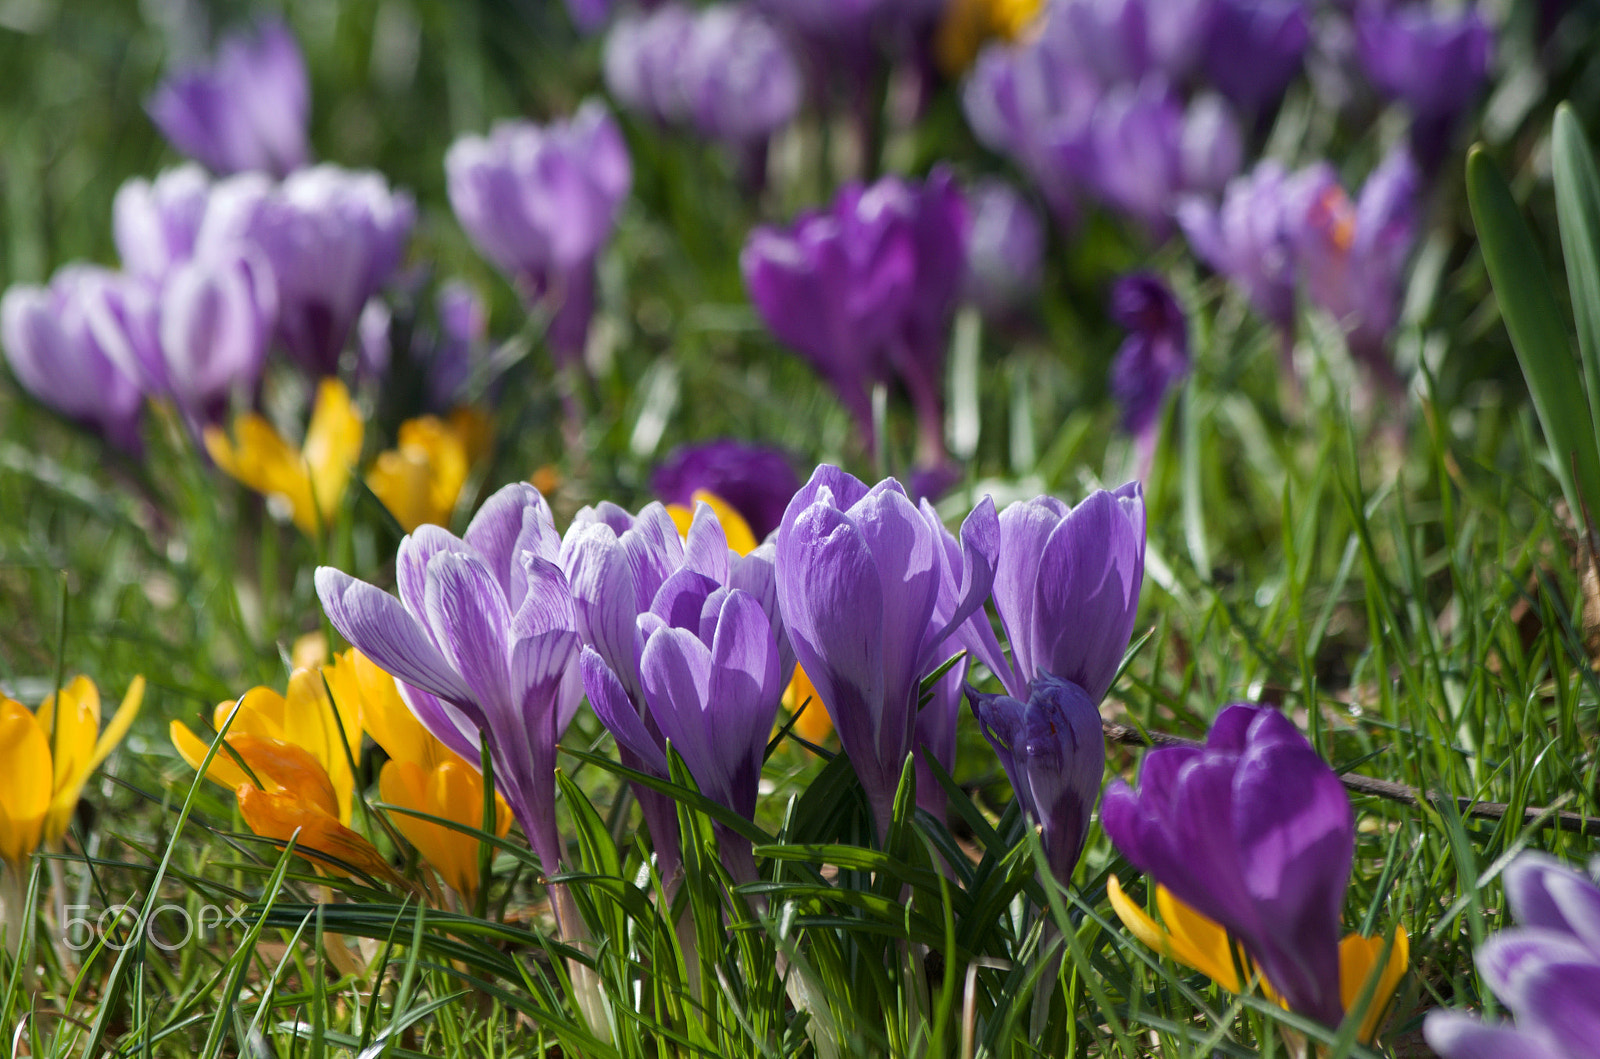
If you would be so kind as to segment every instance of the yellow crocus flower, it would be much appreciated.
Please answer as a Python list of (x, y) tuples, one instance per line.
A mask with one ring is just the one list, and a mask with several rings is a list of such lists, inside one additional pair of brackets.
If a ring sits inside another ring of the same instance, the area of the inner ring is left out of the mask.
[(936, 31), (935, 55), (941, 70), (954, 77), (972, 64), (983, 44), (992, 39), (1014, 42), (1022, 39), (1030, 32), (1044, 7), (1043, 0), (947, 0), (944, 14)]
[(96, 686), (80, 675), (61, 690), (59, 705), (55, 696), (48, 697), (36, 714), (14, 700), (0, 695), (0, 856), (19, 873), (41, 841), (57, 843), (68, 828), (84, 784), (126, 734), (141, 705), (146, 682), (136, 676), (104, 732), (100, 731), (101, 705)]
[(802, 668), (797, 663), (790, 683), (783, 694), (782, 706), (791, 715), (804, 707), (804, 712), (795, 724), (794, 731), (807, 741), (819, 744), (831, 734), (834, 728), (830, 715), (810, 679)]
[[(1156, 887), (1156, 905), (1166, 929), (1127, 896), (1114, 875), (1107, 882), (1107, 895), (1122, 924), (1142, 943), (1181, 964), (1205, 974), (1229, 992), (1241, 992), (1240, 973), (1256, 977), (1249, 958), (1231, 942), (1222, 926), (1180, 901), (1163, 886)], [(1339, 946), (1341, 1000), (1346, 1012), (1355, 1007), (1373, 974), (1379, 975), (1358, 1032), (1361, 1041), (1371, 1044), (1381, 1027), (1391, 999), (1407, 969), (1409, 958), (1409, 938), (1404, 926), (1397, 926), (1395, 940), (1381, 969), (1377, 968), (1386, 944), (1383, 937), (1367, 938), (1355, 933), (1344, 937)], [(1260, 979), (1264, 993), (1282, 1005), (1283, 1001), (1269, 981)]]
[[(353, 648), (340, 658), (346, 667), (331, 681), (335, 696), (360, 695), (364, 728), (390, 757), (379, 775), (381, 799), (398, 807), (474, 827), (482, 827), (484, 788), (481, 772), (423, 728), (399, 695), (394, 679)], [(417, 817), (399, 813), (392, 814), (396, 827), (451, 887), (470, 903), (479, 885), (478, 841), (472, 836)], [(509, 806), (497, 791), (494, 830), (499, 837), (508, 834), (512, 818)]]
[(367, 484), (408, 534), (423, 524), (448, 525), (468, 476), (470, 461), (466, 438), (452, 425), (434, 415), (405, 421), (400, 427), (397, 447), (380, 454), (366, 478)]
[(261, 494), (286, 500), (294, 523), (311, 536), (337, 512), (362, 445), (363, 423), (343, 382), (329, 377), (320, 383), (302, 448), (298, 450), (289, 445), (262, 416), (249, 412), (234, 419), (234, 440), (216, 426), (204, 431), (205, 447), (218, 468)]
[[(213, 724), (219, 731), (234, 711), (238, 711), (225, 741), (237, 751), (238, 742), (246, 736), (296, 746), (307, 752), (323, 771), (334, 793), (337, 822), (349, 825), (355, 784), (350, 759), (359, 752), (362, 732), (359, 700), (342, 697), (336, 705), (329, 697), (323, 682), (323, 671), (307, 668), (295, 670), (290, 677), (287, 697), (265, 686), (252, 689), (238, 700), (222, 702), (214, 709)], [(210, 746), (179, 721), (173, 721), (168, 730), (176, 750), (192, 768), (199, 768)], [(206, 777), (231, 789), (253, 782), (225, 751), (214, 757)]]

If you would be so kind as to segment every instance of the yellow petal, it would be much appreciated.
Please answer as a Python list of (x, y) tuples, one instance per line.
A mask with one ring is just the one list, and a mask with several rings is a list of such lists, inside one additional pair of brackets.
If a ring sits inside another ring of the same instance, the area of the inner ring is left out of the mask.
[(693, 513), (691, 509), (683, 505), (675, 504), (667, 504), (666, 510), (673, 522), (680, 536), (686, 538), (691, 527), (693, 519)]
[(241, 784), (236, 791), (241, 814), (252, 831), (260, 836), (284, 843), (296, 836), (296, 851), (321, 866), (355, 878), (353, 871), (398, 883), (400, 879), (377, 850), (367, 840), (315, 806), (307, 803), (290, 790), (263, 791), (249, 784)]
[(415, 762), (429, 771), (449, 753), (420, 723), (401, 699), (394, 679), (358, 651), (352, 648), (347, 654), (349, 669), (357, 679), (362, 707), (362, 726), (391, 759)]
[(238, 700), (219, 703), (213, 713), (213, 727), (221, 731), (231, 714), (238, 713), (228, 730), (230, 734), (250, 734), (265, 738), (284, 739), (287, 704), (283, 696), (267, 686), (258, 686), (249, 690)]
[(282, 739), (309, 752), (325, 771), (338, 798), (337, 818), (344, 824), (350, 820), (353, 801), (354, 777), (350, 759), (359, 752), (361, 735), (359, 701), (347, 701), (337, 707), (330, 701), (320, 670), (304, 669), (291, 674), (286, 698)]
[(252, 489), (267, 496), (281, 496), (289, 504), (295, 523), (308, 533), (315, 530), (315, 514), (311, 506), (311, 485), (299, 452), (292, 448), (263, 417), (253, 412), (236, 417), (233, 426), (235, 441), (231, 443), (219, 429), (209, 427), (204, 436), (207, 449), (219, 468)]
[(756, 548), (758, 544), (750, 527), (741, 514), (726, 501), (706, 490), (696, 490), (691, 497), (696, 503), (705, 503), (711, 507), (723, 529), (729, 548), (741, 556), (747, 555)]
[(21, 874), (23, 865), (39, 844), (43, 823), (51, 801), (54, 778), (49, 740), (32, 712), (19, 703), (0, 695), (0, 777), (4, 778), (0, 783), (0, 856)]
[[(380, 773), (380, 792), (384, 800), (400, 808), (425, 813), (471, 826), (480, 826), (482, 817), (482, 780), (472, 769), (455, 762), (445, 762), (430, 772), (412, 761), (389, 761)], [(397, 812), (392, 816), (398, 829), (452, 889), (470, 901), (479, 883), (477, 839), (438, 824)], [(476, 811), (469, 805), (476, 798)]]
[(309, 484), (325, 525), (339, 509), (353, 467), (359, 459), (363, 435), (363, 421), (355, 408), (345, 385), (337, 379), (327, 378), (320, 383), (303, 448), (304, 465), (308, 472)]
[(788, 713), (794, 713), (804, 706), (805, 710), (794, 729), (801, 737), (813, 743), (822, 743), (834, 729), (831, 717), (808, 676), (800, 666), (796, 665), (791, 681), (783, 696), (782, 704)]
[(1240, 982), (1235, 966), (1235, 954), (1222, 927), (1181, 902), (1163, 887), (1158, 886), (1156, 893), (1157, 906), (1168, 929), (1163, 928), (1140, 907), (1127, 897), (1116, 877), (1112, 876), (1107, 883), (1108, 896), (1119, 918), (1131, 933), (1148, 947), (1160, 952), (1179, 963), (1203, 973), (1231, 992), (1239, 992)]
[(291, 669), (312, 668), (325, 664), (328, 660), (329, 649), (326, 635), (321, 630), (303, 634), (295, 640), (290, 651)]
[(448, 517), (441, 519), (432, 502), (430, 468), (424, 455), (414, 451), (391, 450), (380, 453), (366, 477), (367, 485), (408, 534), (422, 525), (446, 523)]
[(489, 453), (493, 440), (492, 423), (486, 411), (475, 406), (463, 405), (453, 408), (448, 417), (449, 427), (462, 444), (469, 467), (477, 465)]
[(429, 471), (430, 499), (435, 510), (441, 513), (440, 524), (448, 524), (449, 516), (453, 512), (469, 471), (469, 458), (465, 442), (452, 426), (434, 416), (426, 416), (402, 422), (398, 437), (400, 450), (424, 454)]
[[(198, 770), (208, 751), (210, 744), (197, 736), (181, 722), (174, 720), (169, 724), (169, 737), (179, 754), (191, 768)], [(239, 767), (225, 749), (219, 749), (206, 774), (206, 778), (231, 789), (248, 782), (249, 778)]]
[[(61, 689), (59, 705), (52, 694), (41, 707), (38, 718), (40, 728), (50, 735), (53, 761), (53, 797), (71, 789), (73, 805), (77, 794), (94, 763), (95, 742), (99, 732), (101, 707), (98, 691), (93, 682), (79, 675)], [(51, 833), (53, 820), (46, 825), (47, 838), (60, 837)]]
[[(282, 741), (229, 733), (226, 740), (266, 790), (283, 790), (305, 804), (336, 819), (339, 808), (333, 785), (321, 764), (305, 748)], [(242, 786), (256, 786), (247, 779)]]
[(1380, 972), (1376, 965), (1383, 956), (1386, 943), (1384, 937), (1366, 938), (1354, 933), (1348, 936), (1340, 944), (1341, 999), (1347, 1013), (1355, 1007), (1369, 979), (1376, 971), (1379, 976), (1361, 1023), (1359, 1037), (1365, 1043), (1372, 1043), (1381, 1027), (1395, 993), (1408, 968), (1409, 954), (1409, 938), (1404, 926), (1397, 926), (1394, 941)]

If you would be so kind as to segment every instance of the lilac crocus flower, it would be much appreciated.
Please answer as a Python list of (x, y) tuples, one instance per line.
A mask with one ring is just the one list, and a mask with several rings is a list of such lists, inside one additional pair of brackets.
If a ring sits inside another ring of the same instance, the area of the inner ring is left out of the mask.
[(777, 538), (777, 599), (795, 655), (825, 703), (866, 794), (880, 838), (886, 834), (902, 767), (914, 747), (920, 679), (940, 663), (948, 637), (982, 607), (991, 587), (1000, 535), (991, 499), (985, 497), (964, 522), (961, 533), (961, 570), (953, 571), (941, 536), (947, 531), (925, 510), (915, 509), (897, 482), (890, 478), (871, 488), (836, 467), (821, 465), (789, 505)]
[(400, 599), (331, 567), (319, 567), (314, 581), (326, 613), (340, 634), (398, 680), (401, 695), (426, 729), (470, 762), (478, 760), (480, 741), (487, 741), (498, 789), (505, 796), (547, 873), (558, 871), (566, 856), (554, 814), (556, 742), (581, 701), (576, 618), (566, 579), (556, 561), (561, 543), (548, 506), (536, 489), (521, 483), (502, 488), (485, 503), (461, 539), (436, 526), (424, 526), (401, 542), (396, 562)]
[(279, 186), (243, 177), (218, 184), (197, 241), (198, 253), (241, 243), (257, 247), (270, 264), (280, 293), (276, 338), (296, 361), (312, 375), (332, 375), (367, 301), (388, 282), (400, 264), (416, 215), (413, 199), (406, 192), (392, 191), (382, 175), (323, 165), (295, 172)]
[(681, 82), (681, 68), (696, 28), (695, 12), (680, 3), (666, 3), (652, 11), (641, 13), (632, 12), (618, 19), (607, 32), (603, 54), (603, 72), (607, 88), (613, 98), (627, 110), (647, 116), (661, 123), (678, 123), (686, 118), (686, 103)]
[(1340, 918), (1354, 853), (1354, 818), (1341, 781), (1289, 719), (1272, 708), (1236, 703), (1218, 714), (1203, 747), (1165, 747), (1146, 753), (1137, 791), (1118, 779), (1107, 788), (1102, 801), (1100, 822), (1120, 853), (1185, 904), (1219, 924), (1236, 940), (1288, 1007), (1328, 1026), (1338, 1026), (1344, 1014), (1340, 988)]
[(305, 164), (308, 158), (307, 131), (310, 102), (309, 82), (303, 57), (291, 32), (281, 22), (267, 22), (251, 34), (230, 35), (222, 43), (211, 65), (186, 68), (170, 76), (147, 103), (147, 110), (162, 133), (175, 148), (220, 175), (259, 170), (280, 177)]
[(1187, 198), (1178, 203), (1177, 218), (1192, 248), (1206, 263), (1240, 287), (1256, 311), (1286, 335), (1293, 331), (1295, 315), (1295, 236), (1298, 226), (1291, 220), (1291, 185), (1289, 176), (1278, 162), (1268, 159), (1227, 184), (1219, 207), (1200, 197)]
[(1033, 682), (1025, 703), (1004, 695), (983, 694), (969, 687), (966, 693), (984, 734), (997, 754), (1027, 818), (1042, 828), (1041, 838), (1052, 873), (1063, 885), (1069, 884), (1089, 829), (1092, 810), (1099, 791), (1105, 760), (1104, 737), (1097, 705), (1077, 684), (1044, 675)]
[(788, 455), (781, 450), (727, 438), (676, 448), (651, 475), (651, 491), (665, 503), (689, 506), (696, 491), (704, 490), (727, 502), (744, 518), (758, 542), (776, 529), (790, 500), (801, 486)]
[(71, 265), (56, 272), (49, 287), (11, 286), (0, 300), (0, 341), (15, 377), (29, 393), (67, 417), (87, 424), (116, 446), (136, 453), (143, 450), (137, 426), (144, 398), (136, 378), (106, 353), (95, 337), (88, 316), (88, 289), (119, 281), (115, 274), (93, 266)]
[(1149, 435), (1156, 424), (1168, 391), (1188, 373), (1189, 361), (1186, 314), (1165, 282), (1151, 273), (1139, 272), (1122, 277), (1113, 288), (1111, 299), (1111, 318), (1130, 333), (1119, 349), (1111, 368), (1111, 391), (1123, 409), (1123, 429), (1141, 439)]
[(571, 120), (542, 127), (526, 121), (499, 122), (487, 137), (468, 136), (458, 139), (447, 152), (445, 163), (449, 195), (456, 217), (480, 251), (512, 281), (529, 305), (543, 305), (552, 313), (547, 340), (559, 363), (570, 364), (581, 358), (595, 301), (595, 264), (631, 186), (631, 165), (625, 144), (613, 118), (599, 102), (585, 102)]
[(988, 317), (1000, 317), (1015, 309), (1039, 288), (1046, 236), (1041, 218), (1020, 192), (1008, 183), (992, 178), (980, 181), (967, 192), (970, 221), (967, 246), (965, 296)]
[(1413, 116), (1413, 147), (1428, 165), (1436, 162), (1449, 142), (1449, 135), (1457, 118), (1474, 103), (1486, 78), (1492, 54), (1492, 33), (1482, 13), (1475, 6), (1456, 11), (1443, 10), (1423, 1), (1397, 4), (1362, 2), (1355, 12), (1356, 51), (1362, 66), (1380, 92), (1403, 102)]
[(163, 172), (153, 183), (137, 177), (128, 181), (118, 190), (113, 203), (113, 236), (124, 267), (131, 274), (155, 281), (162, 279), (172, 267), (193, 257), (197, 237), (210, 199), (211, 182), (203, 170), (193, 164)]
[(1269, 108), (1299, 71), (1310, 39), (1310, 15), (1303, 0), (1216, 0), (1204, 38), (1204, 68), (1209, 81), (1245, 115), (1258, 115)]
[(1048, 18), (1061, 24), (1056, 31), (1071, 42), (1073, 58), (1105, 84), (1139, 81), (1152, 73), (1173, 80), (1184, 79), (1194, 64), (1215, 0), (1056, 0), (1049, 5)]
[(1600, 886), (1580, 872), (1541, 853), (1523, 853), (1505, 871), (1506, 894), (1518, 926), (1498, 933), (1483, 943), (1474, 957), (1482, 976), (1513, 1015), (1514, 1022), (1488, 1023), (1465, 1013), (1438, 1010), (1428, 1013), (1423, 1032), (1430, 1047), (1445, 1059), (1585, 1059), (1595, 1054), (1595, 1027), (1600, 1024)]

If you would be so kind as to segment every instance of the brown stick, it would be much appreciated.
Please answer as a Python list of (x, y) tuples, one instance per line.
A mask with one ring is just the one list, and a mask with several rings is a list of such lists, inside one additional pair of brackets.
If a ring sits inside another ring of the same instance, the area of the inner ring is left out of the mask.
[[(1429, 794), (1407, 785), (1350, 773), (1339, 777), (1348, 789), (1412, 806), (1435, 803), (1448, 796), (1438, 792)], [(1143, 733), (1133, 726), (1103, 721), (1103, 730), (1108, 743), (1127, 746), (1182, 747), (1198, 748), (1204, 746), (1201, 742), (1160, 732)], [(1600, 834), (1600, 819), (1569, 811), (1528, 806), (1521, 815), (1526, 824), (1544, 827), (1553, 826), (1560, 830), (1589, 835)], [(1469, 817), (1494, 820), (1504, 819), (1511, 811), (1506, 803), (1478, 801), (1459, 796), (1454, 799), (1460, 812)]]

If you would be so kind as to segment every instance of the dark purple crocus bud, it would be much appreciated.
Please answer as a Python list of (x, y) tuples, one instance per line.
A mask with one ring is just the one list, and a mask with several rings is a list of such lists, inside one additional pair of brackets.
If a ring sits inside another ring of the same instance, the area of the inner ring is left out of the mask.
[(1304, 287), (1312, 303), (1336, 318), (1345, 329), (1351, 352), (1382, 374), (1392, 371), (1388, 354), (1388, 337), (1399, 318), (1404, 290), (1405, 267), (1416, 238), (1416, 199), (1421, 178), (1408, 152), (1402, 147), (1392, 152), (1369, 176), (1357, 201), (1351, 202), (1329, 165), (1317, 165), (1295, 176), (1292, 195), (1296, 254)]
[(582, 700), (578, 638), (571, 595), (556, 558), (561, 544), (548, 506), (534, 487), (517, 483), (499, 490), (484, 504), (461, 539), (438, 526), (424, 525), (401, 542), (396, 563), (399, 599), (330, 567), (319, 567), (314, 580), (324, 609), (340, 634), (395, 678), (408, 707), (431, 733), (471, 763), (479, 760), (481, 742), (488, 742), (497, 788), (507, 799), (546, 873), (558, 871), (566, 856), (555, 816), (556, 742)]
[(953, 576), (943, 541), (944, 527), (912, 505), (897, 482), (890, 478), (871, 488), (837, 468), (822, 464), (791, 502), (779, 530), (776, 554), (778, 603), (794, 653), (825, 703), (866, 794), (880, 838), (886, 835), (901, 771), (914, 746), (920, 679), (943, 661), (947, 638), (981, 608), (992, 584), (999, 533), (991, 500), (987, 496), (964, 522), (961, 534), (962, 570)]
[(1433, 165), (1446, 148), (1455, 120), (1474, 104), (1486, 78), (1492, 54), (1493, 35), (1482, 13), (1476, 7), (1446, 11), (1423, 1), (1398, 4), (1362, 2), (1355, 14), (1356, 51), (1363, 69), (1384, 96), (1402, 101), (1413, 116), (1413, 147), (1426, 164)]
[(651, 475), (651, 491), (665, 503), (690, 506), (697, 491), (706, 490), (732, 506), (745, 520), (758, 542), (779, 526), (786, 507), (801, 485), (787, 454), (775, 448), (751, 444), (734, 439), (721, 439), (676, 448)]
[(1188, 373), (1189, 361), (1186, 314), (1165, 282), (1155, 274), (1140, 272), (1121, 277), (1112, 290), (1110, 314), (1114, 322), (1129, 332), (1112, 363), (1110, 389), (1123, 410), (1123, 429), (1141, 439), (1149, 435), (1158, 422), (1168, 391)]
[(124, 267), (130, 274), (153, 281), (160, 281), (171, 268), (193, 256), (197, 237), (209, 202), (212, 182), (198, 166), (187, 165), (163, 172), (153, 183), (137, 177), (123, 184), (113, 201), (113, 237)]
[(1137, 791), (1118, 779), (1107, 788), (1101, 804), (1101, 825), (1123, 857), (1184, 903), (1226, 929), (1289, 1008), (1334, 1028), (1345, 1015), (1340, 990), (1340, 919), (1354, 854), (1354, 818), (1341, 781), (1289, 719), (1271, 707), (1237, 703), (1219, 712), (1203, 747), (1166, 747), (1146, 752)]
[(612, 231), (622, 203), (631, 187), (631, 165), (625, 144), (613, 118), (599, 102), (585, 102), (571, 120), (542, 127), (524, 120), (498, 123), (488, 137), (468, 136), (457, 140), (446, 154), (445, 165), (450, 199), (456, 217), (480, 251), (512, 281), (528, 304), (542, 306), (552, 314), (547, 340), (559, 363), (573, 363), (581, 359), (594, 306), (595, 261)]
[(982, 694), (969, 687), (966, 694), (985, 737), (997, 754), (1028, 820), (1038, 827), (1053, 876), (1063, 885), (1068, 885), (1089, 830), (1092, 810), (1098, 796), (1105, 763), (1104, 739), (1097, 704), (1075, 683), (1043, 675), (1031, 683), (1026, 703), (1004, 695)]
[(1211, 83), (1245, 116), (1260, 115), (1272, 106), (1299, 71), (1310, 39), (1310, 15), (1303, 0), (1216, 0), (1204, 35), (1203, 67)]
[(1036, 291), (1040, 283), (1046, 236), (1041, 218), (1019, 191), (1005, 181), (991, 178), (980, 181), (966, 193), (970, 218), (967, 246), (965, 297), (991, 318), (999, 318), (1016, 309)]
[(1242, 289), (1254, 309), (1287, 335), (1293, 331), (1295, 315), (1295, 226), (1291, 221), (1289, 176), (1278, 162), (1268, 159), (1228, 183), (1219, 207), (1199, 197), (1185, 199), (1178, 204), (1177, 217), (1192, 248), (1202, 260)]
[(907, 187), (912, 208), (907, 220), (911, 231), (917, 272), (900, 337), (891, 347), (891, 360), (910, 396), (919, 423), (917, 461), (918, 469), (939, 469), (947, 463), (943, 438), (943, 395), (950, 326), (965, 279), (969, 217), (966, 200), (947, 167), (937, 165), (922, 184)]
[(212, 64), (184, 69), (169, 76), (147, 103), (147, 112), (173, 147), (220, 175), (259, 170), (281, 178), (308, 161), (307, 128), (310, 104), (309, 82), (303, 57), (291, 32), (280, 22), (267, 22), (250, 34), (237, 34), (224, 39)]
[(143, 450), (137, 426), (144, 398), (136, 378), (107, 354), (95, 337), (87, 316), (86, 289), (122, 281), (116, 274), (93, 266), (70, 265), (57, 272), (48, 288), (20, 285), (9, 288), (0, 300), (0, 340), (12, 371), (23, 388), (49, 407), (100, 432), (112, 444), (136, 454)]
[(1051, 495), (1009, 505), (998, 517), (999, 549), (992, 596), (1011, 652), (1008, 660), (986, 619), (975, 619), (962, 630), (963, 642), (995, 673), (1011, 698), (1026, 702), (1032, 682), (1044, 674), (1075, 683), (1097, 704), (1106, 694), (1130, 640), (1143, 579), (1145, 550), (1145, 508), (1140, 483), (1131, 481), (1114, 491), (1096, 490), (1074, 508)]

